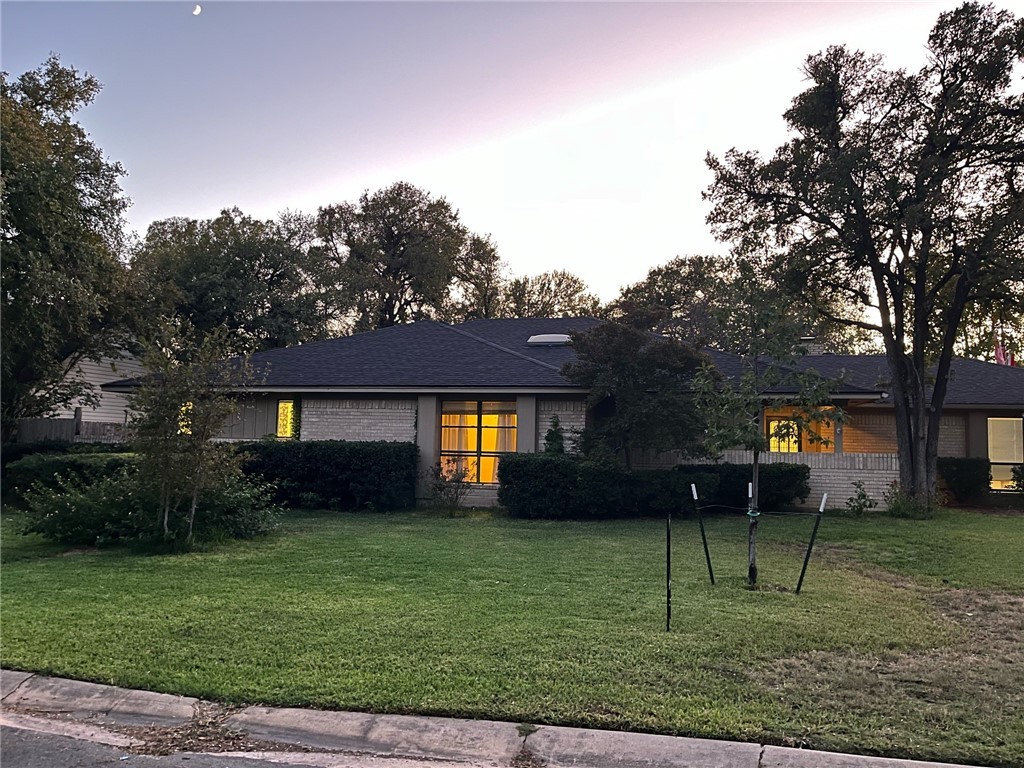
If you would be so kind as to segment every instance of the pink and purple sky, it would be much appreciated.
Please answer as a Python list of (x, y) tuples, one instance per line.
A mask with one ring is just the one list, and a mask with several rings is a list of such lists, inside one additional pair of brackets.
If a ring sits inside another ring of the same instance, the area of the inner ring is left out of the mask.
[(286, 209), (310, 211), (404, 179), (451, 201), (471, 230), (492, 235), (516, 275), (564, 268), (580, 274), (605, 301), (676, 255), (725, 251), (708, 235), (701, 192), (711, 180), (703, 162), (706, 152), (720, 154), (733, 146), (769, 152), (786, 138), (781, 114), (802, 87), (801, 62), (809, 55), (837, 42), (885, 55), (890, 65), (916, 68), (923, 63), (926, 36), (939, 13), (957, 2), (439, 2), (266, 2), (211, 0), (194, 16), (195, 2), (7, 2), (0, 2), (0, 66), (13, 77), (40, 65), (52, 50), (67, 64), (97, 76), (105, 90), (79, 117), (97, 145), (129, 171), (122, 186), (133, 201), (128, 224), (141, 234), (152, 221), (172, 216), (209, 217), (230, 205), (267, 219)]

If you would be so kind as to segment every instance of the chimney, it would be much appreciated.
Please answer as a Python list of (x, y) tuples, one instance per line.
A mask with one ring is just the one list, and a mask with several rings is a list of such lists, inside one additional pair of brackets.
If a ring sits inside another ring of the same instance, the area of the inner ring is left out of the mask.
[(823, 343), (818, 341), (816, 336), (811, 335), (809, 336), (802, 336), (800, 339), (800, 346), (806, 349), (806, 355), (822, 355), (826, 353), (825, 346)]

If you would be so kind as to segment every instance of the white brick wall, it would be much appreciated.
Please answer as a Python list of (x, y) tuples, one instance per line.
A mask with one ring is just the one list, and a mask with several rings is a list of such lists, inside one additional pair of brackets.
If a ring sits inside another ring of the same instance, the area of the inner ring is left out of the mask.
[(581, 399), (547, 399), (537, 398), (537, 433), (536, 451), (541, 453), (544, 449), (544, 442), (545, 436), (550, 427), (552, 416), (557, 415), (565, 438), (566, 449), (571, 451), (575, 443), (573, 436), (575, 431), (582, 430), (586, 424), (586, 408), (585, 401)]
[[(807, 464), (811, 469), (810, 482), (811, 492), (802, 506), (816, 509), (824, 492), (829, 494), (828, 507), (842, 507), (855, 492), (853, 483), (858, 480), (863, 482), (865, 490), (882, 508), (883, 496), (891, 483), (899, 479), (899, 462), (896, 454), (761, 454), (760, 460), (762, 464), (782, 462)], [(749, 463), (753, 460), (750, 451), (724, 451), (723, 460), (732, 463)]]
[(367, 399), (312, 398), (301, 400), (301, 440), (330, 440), (416, 442), (416, 399)]

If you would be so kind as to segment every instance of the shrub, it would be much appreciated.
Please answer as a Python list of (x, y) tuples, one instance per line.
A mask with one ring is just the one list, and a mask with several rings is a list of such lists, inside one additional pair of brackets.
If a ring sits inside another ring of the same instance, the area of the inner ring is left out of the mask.
[(123, 465), (117, 472), (92, 480), (76, 475), (63, 476), (55, 475), (50, 486), (36, 484), (24, 492), (27, 513), (30, 521), (27, 531), (38, 533), (48, 539), (65, 544), (90, 545), (151, 534), (156, 530), (154, 514), (147, 514), (147, 499), (140, 489), (136, 472)]
[(470, 490), (470, 485), (466, 481), (469, 472), (465, 467), (460, 468), (456, 462), (449, 459), (442, 464), (437, 464), (430, 468), (427, 478), (431, 502), (436, 506), (443, 508), (456, 508), (461, 506)]
[(964, 458), (940, 457), (937, 461), (938, 473), (957, 502), (962, 503), (968, 503), (980, 501), (986, 496), (989, 490), (991, 479), (991, 468), (990, 461), (986, 458)]
[(411, 443), (328, 441), (285, 441), (270, 440), (243, 444), (243, 471), (248, 475), (257, 475), (276, 485), (276, 499), (281, 503), (296, 506), (308, 506), (313, 500), (334, 509), (396, 509), (412, 507), (415, 503), (417, 447)]
[[(136, 465), (127, 465), (108, 475), (92, 479), (75, 474), (64, 477), (57, 476), (51, 488), (37, 484), (25, 492), (26, 508), (30, 522), (27, 530), (64, 544), (92, 545), (130, 539), (158, 539), (162, 534), (158, 518), (158, 492)], [(278, 510), (270, 502), (272, 487), (235, 473), (216, 486), (203, 492), (197, 509), (194, 534), (197, 541), (223, 538), (251, 538), (276, 528)]]
[(271, 532), (277, 528), (280, 510), (272, 501), (274, 490), (273, 486), (256, 478), (246, 477), (240, 473), (228, 477), (226, 481), (202, 493), (195, 523), (195, 535), (198, 540), (213, 540), (221, 538), (248, 539)]
[[(804, 501), (810, 495), (810, 468), (802, 464), (780, 462), (759, 465), (759, 509), (771, 510), (798, 501)], [(745, 510), (748, 503), (748, 484), (752, 481), (752, 464), (740, 464), (722, 463), (703, 465), (681, 465), (676, 470), (699, 473), (710, 472), (718, 474), (719, 482), (714, 503)]]
[(129, 453), (36, 453), (24, 457), (7, 466), (4, 485), (22, 496), (31, 487), (36, 486), (55, 490), (63, 486), (58, 482), (78, 475), (88, 483), (116, 475), (124, 468), (137, 462), (137, 455)]
[(701, 503), (709, 503), (717, 497), (720, 477), (714, 471), (698, 471), (678, 467), (670, 470), (641, 470), (634, 473), (638, 512), (643, 515), (659, 515), (693, 509), (691, 484), (696, 485)]
[(711, 499), (717, 489), (718, 477), (714, 473), (672, 470), (645, 470), (630, 472), (614, 462), (587, 460), (565, 454), (514, 454), (504, 457), (499, 465), (499, 501), (513, 517), (556, 519), (566, 518), (597, 519), (643, 515), (661, 515), (670, 510), (676, 512), (692, 508), (691, 482), (696, 484), (703, 499)]
[(1018, 491), (1024, 491), (1024, 465), (1016, 465), (1012, 467), (1011, 473), (1014, 489)]
[(855, 489), (855, 493), (847, 499), (844, 510), (847, 515), (857, 517), (862, 516), (877, 506), (877, 501), (872, 498), (866, 491), (862, 481), (856, 481), (852, 484)]
[(889, 486), (883, 497), (889, 515), (897, 518), (920, 519), (930, 519), (933, 513), (928, 507), (925, 501), (907, 494), (897, 481), (893, 481)]
[(30, 455), (44, 453), (67, 453), (70, 449), (71, 443), (61, 441), (47, 440), (30, 443), (12, 443), (4, 444), (0, 453), (0, 467), (5, 469), (10, 464)]
[(573, 516), (575, 505), (575, 490), (578, 479), (578, 461), (565, 454), (511, 454), (503, 456), (498, 466), (499, 489), (498, 502), (507, 508), (512, 516), (523, 518), (563, 518)]
[(636, 483), (632, 474), (616, 463), (608, 461), (576, 460), (577, 474), (569, 515), (574, 518), (596, 519), (635, 516), (637, 512), (635, 487)]

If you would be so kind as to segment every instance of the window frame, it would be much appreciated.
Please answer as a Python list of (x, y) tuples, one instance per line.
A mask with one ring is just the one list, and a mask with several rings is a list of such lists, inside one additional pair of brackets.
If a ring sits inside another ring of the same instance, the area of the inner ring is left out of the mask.
[[(477, 485), (497, 485), (497, 464), (502, 456), (517, 452), (518, 448), (518, 409), (516, 400), (486, 400), (450, 399), (440, 401), (439, 438), (439, 461), (442, 469), (446, 469), (446, 463), (452, 463), (460, 467), (460, 460), (465, 463), (468, 473), (465, 482)], [(484, 430), (512, 432), (512, 450), (504, 451), (492, 451), (484, 450)], [(445, 432), (456, 433), (461, 430), (470, 430), (474, 433), (471, 444), (476, 447), (469, 450), (445, 449)], [(472, 425), (444, 425), (444, 415), (475, 414), (476, 423)], [(512, 415), (514, 424), (489, 426), (484, 424), (484, 415)], [(494, 480), (480, 480), (480, 469), (485, 459), (495, 458)], [(463, 410), (445, 410), (448, 403), (475, 403), (476, 407), (475, 411)], [(500, 410), (487, 410), (483, 407), (485, 403), (499, 403), (509, 408)]]
[[(297, 397), (290, 398), (278, 398), (276, 401), (275, 416), (275, 439), (282, 440), (295, 440), (298, 436), (298, 423), (299, 402)], [(289, 403), (291, 407), (289, 429), (289, 434), (281, 434), (281, 423), (282, 417), (281, 408), (284, 403)]]
[[(766, 416), (765, 423), (765, 432), (768, 443), (768, 452), (785, 454), (798, 453), (803, 453), (803, 431), (798, 421), (792, 417), (774, 416)], [(779, 437), (774, 434), (777, 428), (772, 426), (784, 422), (791, 423), (793, 427), (793, 433), (786, 437)], [(780, 450), (772, 448), (773, 440), (778, 446), (784, 442), (795, 445), (794, 450)]]
[[(1012, 482), (1012, 467), (1024, 464), (1024, 418), (1008, 416), (986, 416), (986, 451), (991, 468), (1000, 467), (1007, 467), (1010, 471), (1010, 479), (1007, 485), (996, 486), (995, 483), (1003, 483), (1008, 481), (995, 477), (994, 473), (990, 473), (990, 480), (989, 487), (991, 491), (999, 492), (1014, 491), (1009, 486)], [(1018, 445), (1021, 449), (1020, 460), (995, 460), (992, 455), (992, 424), (994, 422), (1016, 422)]]

